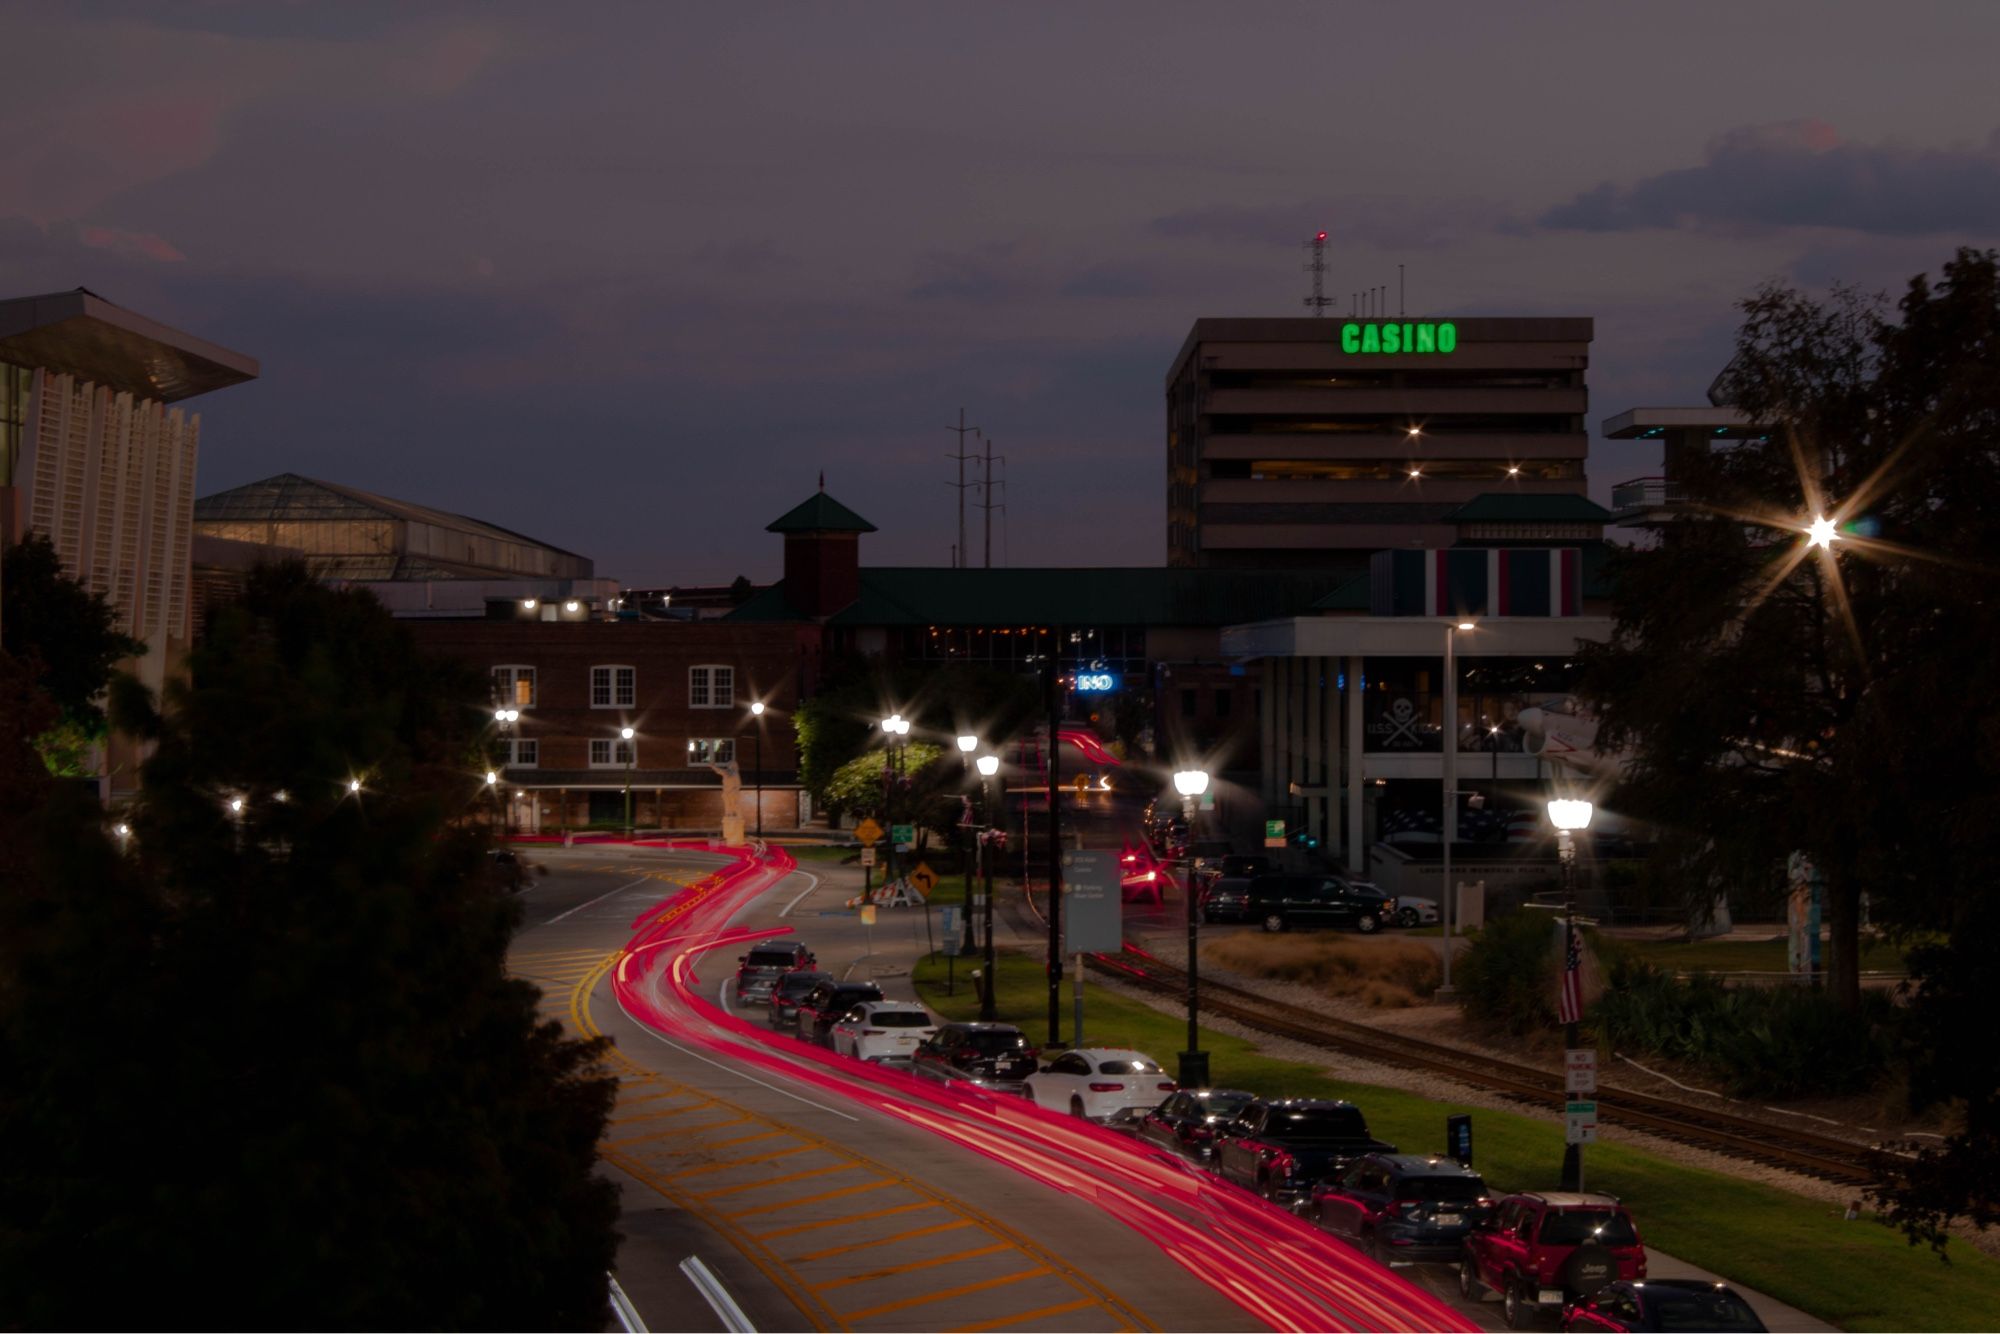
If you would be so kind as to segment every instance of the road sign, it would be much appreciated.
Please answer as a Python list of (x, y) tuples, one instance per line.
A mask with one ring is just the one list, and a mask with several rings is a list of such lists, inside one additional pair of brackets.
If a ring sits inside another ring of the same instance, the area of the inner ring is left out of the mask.
[(872, 845), (863, 847), (860, 854), (860, 865), (865, 868), (874, 866), (876, 862), (876, 850)]
[(925, 863), (920, 863), (907, 877), (910, 882), (919, 888), (924, 897), (928, 898), (938, 882), (937, 874)]
[(860, 917), (863, 924), (871, 927), (876, 923), (877, 909), (874, 904), (865, 904), (860, 909)]
[(1286, 844), (1286, 824), (1284, 820), (1265, 820), (1264, 829), (1264, 845), (1268, 848), (1283, 848)]
[(892, 841), (899, 846), (914, 844), (914, 826), (910, 824), (893, 824), (891, 831)]
[(1114, 851), (1071, 851), (1060, 854), (1064, 896), (1062, 915), (1065, 953), (1116, 952), (1122, 948), (1122, 903), (1118, 856)]
[(1565, 1054), (1565, 1089), (1568, 1094), (1594, 1094), (1597, 1090), (1597, 1052), (1592, 1049), (1568, 1049)]
[(857, 840), (865, 845), (871, 845), (883, 838), (884, 830), (873, 818), (864, 818), (857, 826), (854, 832)]
[(1579, 1101), (1574, 1100), (1566, 1102), (1566, 1144), (1589, 1144), (1597, 1141), (1597, 1104), (1595, 1100)]
[(957, 905), (943, 905), (940, 910), (941, 922), (940, 927), (942, 952), (949, 956), (954, 956), (960, 953), (964, 927), (960, 917), (962, 909)]

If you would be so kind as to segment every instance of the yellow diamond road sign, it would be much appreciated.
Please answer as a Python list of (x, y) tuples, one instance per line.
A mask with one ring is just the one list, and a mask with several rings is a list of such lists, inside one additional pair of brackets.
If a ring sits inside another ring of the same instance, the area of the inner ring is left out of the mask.
[(884, 836), (884, 831), (880, 825), (871, 818), (864, 818), (855, 830), (856, 839), (864, 844), (871, 845), (879, 841)]
[(937, 874), (926, 864), (920, 863), (908, 876), (909, 881), (918, 887), (927, 899), (938, 882)]

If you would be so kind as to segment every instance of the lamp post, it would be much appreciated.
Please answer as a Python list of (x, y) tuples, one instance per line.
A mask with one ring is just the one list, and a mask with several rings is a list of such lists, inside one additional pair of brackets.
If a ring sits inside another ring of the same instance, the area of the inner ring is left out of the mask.
[(1451, 857), (1457, 834), (1457, 765), (1458, 735), (1455, 639), (1458, 632), (1475, 630), (1475, 622), (1466, 620), (1446, 623), (1442, 743), (1443, 812), (1441, 830), (1443, 887), (1442, 892), (1443, 951), (1442, 982), (1437, 995), (1453, 995), (1452, 973), (1454, 905), (1455, 896), (1451, 874)]
[(762, 720), (766, 707), (762, 701), (753, 701), (748, 708), (757, 727), (754, 736), (754, 785), (756, 809), (755, 836), (761, 843), (762, 837), (762, 813), (761, 782), (762, 772), (761, 745), (763, 729)]
[[(965, 920), (961, 952), (969, 953), (976, 943), (971, 915), (972, 899), (972, 848), (964, 848), (964, 886)], [(956, 738), (965, 766), (966, 776), (969, 781), (974, 760), (972, 752), (979, 747), (979, 739), (976, 735), (962, 734)], [(976, 831), (968, 827), (965, 836), (976, 839)], [(972, 823), (968, 818), (964, 823), (968, 826)]]
[[(504, 706), (495, 710), (494, 718), (501, 735), (506, 751), (503, 761), (503, 768), (514, 762), (514, 743), (512, 737), (514, 725), (520, 718), (519, 708)], [(511, 835), (511, 808), (503, 806), (503, 838)]]
[(889, 853), (884, 882), (885, 886), (893, 882), (897, 865), (897, 850), (893, 806), (892, 768), (897, 758), (901, 737), (908, 735), (910, 723), (898, 713), (883, 720), (881, 726), (887, 737), (884, 767), (884, 813), (889, 822)]
[(495, 771), (490, 769), (485, 772), (484, 779), (487, 791), (495, 797), (496, 805), (500, 799), (497, 789), (499, 774)]
[(1195, 891), (1192, 881), (1192, 848), (1197, 799), (1206, 791), (1211, 777), (1206, 770), (1196, 768), (1179, 771), (1174, 776), (1175, 787), (1182, 797), (1183, 817), (1188, 829), (1184, 864), (1183, 887), (1185, 902), (1187, 945), (1187, 979), (1186, 1002), (1188, 1035), (1186, 1048), (1179, 1056), (1178, 1082), (1184, 1087), (1206, 1087), (1209, 1082), (1207, 1055), (1199, 1050), (1198, 1019), (1198, 948)]
[[(1565, 935), (1561, 962), (1565, 1015), (1565, 1050), (1578, 1049), (1581, 999), (1578, 994), (1573, 1004), (1569, 999), (1573, 979), (1569, 975), (1569, 954), (1575, 933), (1574, 888), (1575, 849), (1572, 834), (1587, 829), (1593, 813), (1592, 804), (1588, 800), (1556, 798), (1547, 802), (1549, 815), (1558, 832), (1558, 848), (1564, 894)], [(1582, 1187), (1582, 1145), (1575, 1143), (1566, 1144), (1562, 1173), (1562, 1190), (1580, 1191)]]
[(625, 827), (628, 839), (634, 834), (631, 800), (631, 779), (636, 756), (635, 729), (628, 725), (620, 728), (619, 736), (626, 743), (627, 763), (625, 769), (624, 800)]
[(997, 984), (994, 933), (994, 903), (991, 852), (991, 834), (993, 830), (991, 780), (999, 769), (999, 756), (990, 754), (979, 757), (976, 764), (982, 778), (985, 827), (981, 832), (980, 847), (984, 889), (984, 980), (981, 1002), (981, 1020), (990, 1022), (996, 1019), (995, 994)]

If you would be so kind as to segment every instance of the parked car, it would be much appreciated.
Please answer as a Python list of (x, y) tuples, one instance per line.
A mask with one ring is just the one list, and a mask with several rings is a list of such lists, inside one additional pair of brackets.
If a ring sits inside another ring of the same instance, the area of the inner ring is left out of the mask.
[(1294, 1099), (1270, 1100), (1259, 1098), (1245, 1104), (1225, 1126), (1216, 1147), (1214, 1165), (1223, 1178), (1275, 1201), (1297, 1208), (1307, 1204), (1314, 1183), (1342, 1172), (1353, 1159), (1370, 1152), (1396, 1153), (1396, 1146), (1371, 1138), (1361, 1109), (1345, 1101)]
[(1722, 1334), (1756, 1334), (1768, 1328), (1746, 1301), (1727, 1284), (1691, 1279), (1659, 1279), (1610, 1283), (1593, 1295), (1571, 1304), (1565, 1311), (1562, 1328), (1567, 1331), (1716, 1331)]
[(920, 1043), (936, 1032), (936, 1022), (921, 1003), (902, 1001), (874, 1001), (860, 1003), (842, 1016), (831, 1028), (830, 1045), (835, 1052), (866, 1061), (910, 1060)]
[(1394, 926), (1408, 928), (1438, 924), (1442, 920), (1437, 903), (1430, 899), (1398, 894), (1396, 898), (1396, 910), (1394, 918)]
[[(1241, 919), (1257, 922), (1265, 931), (1276, 932), (1299, 928), (1347, 925), (1365, 934), (1379, 930), (1386, 920), (1393, 920), (1398, 903), (1369, 882), (1353, 881), (1330, 874), (1288, 874), (1261, 875), (1248, 881), (1240, 907)], [(1220, 906), (1212, 895), (1211, 911)]]
[(1485, 1218), (1493, 1205), (1481, 1176), (1452, 1159), (1417, 1155), (1369, 1153), (1355, 1160), (1340, 1177), (1322, 1183), (1313, 1191), (1310, 1215), (1322, 1228), (1349, 1240), (1383, 1264), (1404, 1260), (1456, 1260), (1469, 1233)]
[(918, 1045), (912, 1059), (913, 1073), (942, 1081), (963, 1082), (1009, 1092), (1022, 1092), (1024, 1079), (1035, 1071), (1038, 1052), (1016, 1026), (1001, 1023), (958, 1022), (941, 1025), (931, 1037)]
[(761, 943), (739, 958), (739, 967), (735, 980), (736, 996), (739, 1004), (767, 1003), (778, 978), (787, 972), (812, 968), (815, 959), (811, 951), (801, 942)]
[(1486, 1222), (1467, 1235), (1458, 1266), (1460, 1293), (1474, 1299), (1487, 1287), (1502, 1294), (1508, 1326), (1516, 1329), (1592, 1295), (1611, 1282), (1646, 1278), (1645, 1250), (1632, 1217), (1614, 1197), (1599, 1194), (1541, 1192), (1510, 1195), (1500, 1200)]
[(1212, 1157), (1219, 1128), (1256, 1096), (1246, 1091), (1227, 1089), (1190, 1089), (1177, 1091), (1141, 1118), (1137, 1133), (1140, 1139), (1202, 1162)]
[(800, 1003), (821, 983), (835, 980), (831, 974), (808, 969), (785, 973), (777, 979), (769, 999), (769, 1023), (775, 1028), (796, 1028)]
[(798, 1005), (796, 1025), (800, 1036), (822, 1046), (829, 1046), (831, 1027), (849, 1010), (866, 1001), (881, 1001), (883, 997), (879, 985), (873, 982), (850, 982), (829, 979), (816, 985)]
[(1133, 1120), (1155, 1104), (1161, 1093), (1175, 1091), (1178, 1086), (1153, 1059), (1130, 1049), (1078, 1048), (1060, 1055), (1026, 1078), (1024, 1093), (1039, 1105), (1095, 1121)]

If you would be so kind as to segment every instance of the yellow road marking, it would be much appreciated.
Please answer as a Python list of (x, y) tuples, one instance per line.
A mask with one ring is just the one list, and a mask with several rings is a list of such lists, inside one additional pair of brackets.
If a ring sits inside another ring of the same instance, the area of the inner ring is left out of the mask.
[(1027, 1312), (988, 1320), (956, 1327), (954, 1334), (977, 1334), (981, 1331), (996, 1330), (1038, 1319), (1047, 1318), (1096, 1305), (1088, 1297), (1071, 1302), (1049, 1306)]
[(790, 1258), (790, 1263), (806, 1263), (831, 1257), (848, 1252), (887, 1245), (919, 1237), (972, 1226), (971, 1220), (961, 1218), (946, 1222), (908, 1230), (880, 1238), (840, 1245)]
[(758, 1240), (768, 1240), (832, 1226), (862, 1222), (902, 1213), (942, 1207), (939, 1203), (931, 1201), (918, 1201), (852, 1215), (812, 1221), (754, 1234)]
[(856, 1170), (857, 1164), (849, 1162), (830, 1165), (760, 1180), (732, 1185), (695, 1193), (697, 1198), (705, 1200), (767, 1188), (777, 1185)]
[(1001, 1242), (951, 1254), (881, 1268), (812, 1285), (816, 1291), (824, 1291), (941, 1266), (984, 1256), (1014, 1250), (1008, 1244)]
[(1039, 1267), (963, 1285), (958, 1287), (901, 1299), (872, 1307), (841, 1313), (840, 1319), (851, 1322), (938, 1301), (985, 1291), (1051, 1273), (1048, 1267)]
[[(641, 1134), (620, 1137), (606, 1140), (623, 1148), (639, 1145), (652, 1144), (665, 1139), (694, 1139), (712, 1130), (751, 1123), (748, 1117), (738, 1117), (732, 1119), (693, 1126), (671, 1126)], [(682, 1156), (757, 1137), (747, 1136), (738, 1139), (699, 1143), (683, 1148), (667, 1148), (664, 1152), (669, 1156)]]
[(729, 1159), (720, 1160), (670, 1173), (669, 1179), (678, 1181), (693, 1176), (717, 1172), (803, 1153), (818, 1152), (817, 1147), (809, 1144), (801, 1144), (786, 1148)]
[(885, 1177), (879, 1180), (861, 1183), (817, 1195), (805, 1196), (739, 1211), (726, 1215), (732, 1219), (738, 1219), (802, 1205), (814, 1203), (900, 1184), (894, 1179)]
[[(683, 1089), (671, 1089), (645, 1094), (636, 1098), (624, 1097), (622, 1088), (618, 1103), (621, 1108), (660, 1100), (686, 1098), (688, 1090)], [(646, 1116), (673, 1115), (700, 1107), (716, 1105), (711, 1097), (671, 1109), (647, 1113)], [(609, 1124), (616, 1125), (643, 1117), (610, 1117)]]

